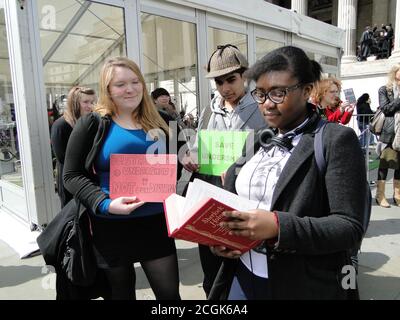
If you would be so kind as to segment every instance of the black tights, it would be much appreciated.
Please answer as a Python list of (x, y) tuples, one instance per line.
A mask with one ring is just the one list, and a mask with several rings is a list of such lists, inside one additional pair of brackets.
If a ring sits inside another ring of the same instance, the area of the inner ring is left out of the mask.
[(109, 284), (111, 292), (109, 298), (112, 300), (136, 300), (135, 287), (136, 276), (133, 265), (128, 266), (123, 266), (104, 269), (105, 274)]
[[(142, 266), (157, 300), (180, 300), (179, 289), (179, 273), (176, 253), (169, 256), (147, 261), (140, 262)], [(136, 276), (133, 265), (109, 268), (104, 270), (111, 289), (111, 300), (135, 300), (136, 298), (135, 288)]]
[[(389, 169), (387, 169), (379, 168), (378, 173), (378, 180), (386, 180), (388, 172)], [(400, 169), (394, 171), (394, 179), (399, 180), (400, 180)]]

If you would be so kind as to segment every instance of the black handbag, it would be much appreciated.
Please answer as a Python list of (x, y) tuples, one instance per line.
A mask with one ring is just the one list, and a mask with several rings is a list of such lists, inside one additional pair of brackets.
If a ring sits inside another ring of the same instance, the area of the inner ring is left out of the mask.
[(89, 286), (93, 284), (96, 278), (97, 265), (93, 250), (90, 229), (90, 221), (86, 209), (79, 203), (72, 199), (57, 215), (37, 238), (37, 242), (46, 264), (54, 266), (56, 271), (65, 273), (66, 277), (75, 285), (84, 286)]
[(67, 277), (73, 284), (83, 286), (88, 286), (94, 283), (96, 276), (97, 265), (92, 246), (92, 237), (90, 233), (90, 219), (85, 209), (83, 213), (79, 213), (80, 203), (77, 207), (78, 214), (76, 215), (66, 241), (66, 245), (62, 262), (62, 267)]

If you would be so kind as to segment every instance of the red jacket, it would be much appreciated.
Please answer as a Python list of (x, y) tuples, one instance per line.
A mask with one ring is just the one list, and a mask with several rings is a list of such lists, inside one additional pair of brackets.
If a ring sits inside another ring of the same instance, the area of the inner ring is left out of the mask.
[(351, 118), (352, 114), (352, 112), (347, 112), (345, 111), (342, 115), (339, 107), (335, 110), (332, 110), (328, 108), (325, 108), (324, 111), (327, 118), (329, 122), (335, 122), (343, 124), (343, 125), (348, 124)]

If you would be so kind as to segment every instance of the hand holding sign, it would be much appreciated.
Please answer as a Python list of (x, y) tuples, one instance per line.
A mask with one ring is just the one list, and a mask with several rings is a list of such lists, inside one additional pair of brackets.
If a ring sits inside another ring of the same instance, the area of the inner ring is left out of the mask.
[(198, 155), (200, 167), (199, 172), (208, 175), (220, 176), (225, 171), (241, 156), (243, 147), (245, 144), (249, 131), (223, 131), (201, 130), (199, 133), (199, 151)]
[(191, 172), (196, 172), (199, 170), (199, 166), (197, 163), (197, 154), (194, 158), (191, 153), (187, 153), (182, 160), (183, 167), (188, 171)]

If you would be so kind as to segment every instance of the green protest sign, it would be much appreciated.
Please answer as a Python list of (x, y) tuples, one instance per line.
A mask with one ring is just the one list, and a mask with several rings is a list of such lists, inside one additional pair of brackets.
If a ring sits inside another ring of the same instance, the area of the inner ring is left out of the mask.
[(198, 153), (198, 158), (200, 166), (199, 172), (205, 174), (219, 176), (229, 168), (233, 162), (237, 160), (241, 156), (243, 147), (249, 132), (247, 131), (222, 131), (200, 130), (199, 134)]

